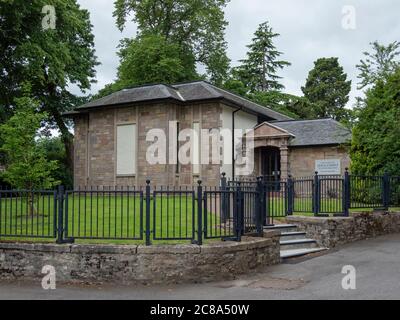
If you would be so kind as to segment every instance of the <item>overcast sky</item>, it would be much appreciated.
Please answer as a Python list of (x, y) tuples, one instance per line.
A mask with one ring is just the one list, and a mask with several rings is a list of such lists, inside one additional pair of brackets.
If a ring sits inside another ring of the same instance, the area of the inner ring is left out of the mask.
[[(247, 50), (246, 45), (250, 42), (254, 32), (259, 24), (268, 20), (275, 31), (281, 35), (276, 41), (277, 48), (284, 53), (283, 58), (293, 64), (280, 72), (286, 92), (299, 95), (314, 61), (320, 57), (338, 57), (341, 64), (353, 83), (353, 88), (349, 105), (351, 107), (357, 94), (357, 74), (356, 65), (362, 57), (362, 52), (369, 49), (369, 43), (376, 40), (384, 44), (400, 39), (400, 2), (396, 0), (336, 0), (332, 1), (322, 0), (232, 0), (225, 9), (226, 19), (229, 23), (226, 32), (226, 39), (229, 45), (228, 54), (233, 66), (237, 64), (240, 59), (244, 58)], [(90, 11), (95, 37), (96, 53), (101, 64), (97, 69), (97, 77), (98, 83), (93, 85), (91, 93), (95, 93), (115, 79), (119, 61), (116, 53), (119, 40), (125, 37), (133, 37), (136, 33), (136, 27), (133, 22), (129, 22), (125, 31), (121, 33), (115, 26), (115, 20), (112, 16), (114, 0), (78, 0), (82, 7)], [(347, 19), (351, 14), (350, 10), (343, 13), (344, 6), (352, 6), (355, 10), (355, 29), (349, 29), (343, 28), (343, 20), (347, 22), (346, 26), (353, 27), (352, 22)]]

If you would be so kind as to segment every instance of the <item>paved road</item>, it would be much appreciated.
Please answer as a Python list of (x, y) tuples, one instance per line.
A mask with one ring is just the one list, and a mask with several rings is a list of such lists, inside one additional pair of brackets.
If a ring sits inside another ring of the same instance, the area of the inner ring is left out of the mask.
[[(198, 285), (191, 285), (144, 287), (84, 286), (58, 285), (56, 290), (46, 291), (41, 288), (40, 282), (34, 283), (0, 283), (0, 299), (242, 299), (388, 299), (400, 299), (400, 235), (391, 235), (370, 240), (359, 242), (342, 247), (325, 255), (304, 261), (271, 267), (258, 274), (233, 281)], [(344, 276), (341, 272), (343, 265), (353, 265), (357, 272), (356, 290), (347, 291), (342, 289), (341, 283)]]

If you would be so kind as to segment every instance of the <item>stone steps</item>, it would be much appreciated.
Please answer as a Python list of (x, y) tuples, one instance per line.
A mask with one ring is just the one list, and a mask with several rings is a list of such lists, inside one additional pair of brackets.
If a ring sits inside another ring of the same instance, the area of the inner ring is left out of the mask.
[(264, 227), (264, 230), (278, 230), (282, 232), (293, 232), (298, 231), (298, 227), (296, 225), (292, 224), (276, 224), (278, 225), (268, 226)]
[(318, 246), (316, 240), (312, 239), (296, 239), (292, 240), (288, 240), (280, 241), (281, 250), (300, 249), (307, 248), (305, 249), (313, 248), (317, 248)]
[(278, 225), (264, 227), (265, 230), (277, 230), (281, 232), (280, 245), (280, 253), (282, 261), (287, 260), (291, 258), (295, 258), (308, 255), (327, 250), (327, 248), (319, 247), (316, 240), (306, 238), (306, 233), (302, 231), (299, 231), (297, 226), (293, 224), (276, 224)]
[(297, 249), (285, 250), (281, 251), (281, 259), (285, 260), (287, 259), (299, 257), (304, 256), (306, 256), (310, 254), (321, 252), (327, 250), (326, 248), (311, 248), (307, 249)]
[(296, 231), (292, 232), (287, 232), (281, 233), (281, 240), (287, 241), (286, 240), (304, 239), (306, 237), (306, 233), (304, 232), (299, 231)]

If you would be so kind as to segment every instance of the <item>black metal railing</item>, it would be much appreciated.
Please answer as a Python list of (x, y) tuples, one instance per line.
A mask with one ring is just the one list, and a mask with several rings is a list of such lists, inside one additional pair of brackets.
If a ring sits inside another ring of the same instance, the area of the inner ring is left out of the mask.
[(383, 201), (384, 192), (383, 183), (383, 176), (368, 176), (350, 175), (350, 188), (351, 192), (350, 199), (350, 208), (375, 208), (384, 206)]
[(400, 176), (393, 176), (389, 178), (389, 195), (390, 193), (389, 206), (392, 207), (400, 207)]
[(34, 238), (56, 238), (57, 222), (56, 216), (57, 212), (57, 191), (34, 190), (0, 190), (0, 237), (8, 237), (21, 238), (25, 237)]
[(287, 181), (265, 181), (261, 180), (261, 187), (263, 190), (262, 196), (264, 197), (265, 206), (266, 214), (265, 212), (266, 221), (265, 221), (267, 225), (274, 224), (274, 220), (277, 218), (283, 218), (287, 216), (293, 214), (289, 206), (289, 190)]
[(290, 201), (292, 204), (293, 212), (298, 213), (314, 213), (314, 207), (315, 197), (314, 195), (315, 191), (314, 184), (315, 180), (314, 177), (305, 177), (303, 178), (289, 179), (289, 184), (292, 186), (290, 196)]
[(100, 239), (109, 240), (113, 239), (128, 240), (139, 240), (143, 239), (143, 210), (144, 196), (142, 190), (135, 190), (131, 188), (115, 187), (98, 187), (74, 190), (69, 190), (64, 193), (59, 193), (63, 196), (64, 208), (63, 212), (64, 228), (64, 237), (78, 239)]
[(187, 241), (201, 245), (204, 240), (216, 239), (240, 241), (241, 236), (250, 234), (262, 236), (263, 226), (273, 224), (277, 220), (296, 213), (320, 216), (348, 216), (351, 209), (400, 207), (400, 177), (387, 175), (379, 176), (366, 176), (352, 175), (346, 170), (344, 176), (321, 176), (316, 173), (313, 177), (297, 178), (290, 177), (281, 181), (271, 181), (263, 177), (243, 179), (228, 180), (223, 173), (219, 187), (204, 187), (200, 180), (195, 187), (154, 187), (148, 179), (144, 188), (114, 187), (79, 188), (75, 190), (64, 190), (62, 186), (55, 190), (0, 190), (0, 239), (17, 238), (29, 239), (33, 238), (56, 239), (57, 243), (72, 242), (76, 240), (134, 241), (143, 242), (148, 246), (154, 242)]
[(195, 240), (195, 225), (196, 219), (195, 192), (194, 188), (190, 190), (189, 189), (162, 187), (158, 190), (154, 190), (153, 193), (152, 209), (153, 213), (152, 217), (153, 227), (153, 240)]
[(215, 188), (206, 188), (203, 197), (204, 236), (205, 239), (212, 239), (219, 238), (227, 240), (228, 239), (238, 239), (240, 235), (241, 225), (238, 216), (239, 214), (238, 205), (239, 197), (237, 192), (230, 190), (219, 190)]
[(240, 240), (242, 235), (250, 232), (250, 227), (245, 230), (245, 220), (249, 226), (256, 222), (254, 209), (257, 193), (249, 187), (232, 188), (227, 186), (226, 178), (223, 178), (225, 187), (203, 187), (200, 180), (196, 187), (153, 187), (148, 179), (144, 188), (114, 187), (90, 187), (65, 190), (62, 186), (52, 191), (0, 190), (0, 240), (16, 238), (30, 239), (32, 238), (55, 239), (57, 243), (71, 243), (77, 240), (96, 241), (138, 241), (150, 245), (154, 242), (187, 241), (201, 245), (204, 239)]

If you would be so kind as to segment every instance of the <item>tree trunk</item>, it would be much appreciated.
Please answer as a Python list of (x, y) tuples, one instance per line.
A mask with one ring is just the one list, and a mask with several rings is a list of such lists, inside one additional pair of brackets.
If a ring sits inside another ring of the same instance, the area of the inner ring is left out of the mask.
[[(69, 170), (73, 173), (73, 135), (69, 131), (60, 112), (57, 107), (45, 104), (45, 108), (48, 112), (54, 119), (61, 133), (61, 139), (65, 147), (66, 153), (66, 165)], [(57, 92), (56, 88), (57, 88), (56, 84), (49, 82), (47, 85), (47, 89), (50, 97), (55, 98), (50, 100), (57, 101)], [(44, 63), (43, 67), (44, 69), (44, 73), (46, 81), (49, 81), (49, 77), (46, 70), (46, 66)]]
[(29, 210), (29, 216), (32, 217), (35, 215), (34, 198), (33, 199), (34, 193), (32, 191), (28, 191), (28, 199), (29, 207), (28, 212)]
[(65, 147), (66, 153), (66, 164), (68, 169), (72, 172), (73, 170), (73, 136), (69, 131), (63, 119), (61, 114), (57, 111), (53, 111), (53, 116), (58, 127), (61, 133), (61, 139)]

